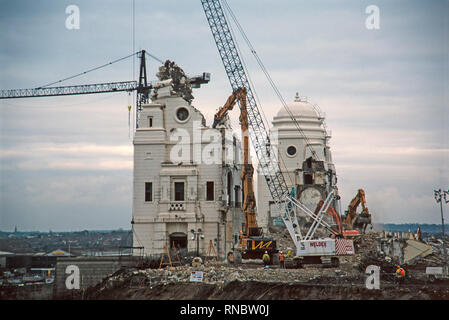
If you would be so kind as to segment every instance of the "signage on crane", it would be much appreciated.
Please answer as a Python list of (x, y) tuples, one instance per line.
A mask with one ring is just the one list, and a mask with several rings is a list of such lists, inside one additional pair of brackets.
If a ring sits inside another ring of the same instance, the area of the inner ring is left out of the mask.
[(321, 239), (319, 240), (304, 240), (299, 242), (299, 255), (335, 255), (336, 251), (335, 239)]

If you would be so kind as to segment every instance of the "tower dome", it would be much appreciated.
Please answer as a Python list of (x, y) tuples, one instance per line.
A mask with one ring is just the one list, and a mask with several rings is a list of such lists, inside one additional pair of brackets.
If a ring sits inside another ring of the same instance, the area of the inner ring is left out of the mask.
[[(297, 92), (295, 98), (293, 102), (287, 103), (288, 108), (293, 116), (296, 118), (314, 118), (318, 119), (319, 116), (313, 105), (306, 100), (301, 98)], [(290, 119), (291, 117), (285, 108), (281, 108), (278, 112), (275, 118), (282, 118), (286, 117)]]

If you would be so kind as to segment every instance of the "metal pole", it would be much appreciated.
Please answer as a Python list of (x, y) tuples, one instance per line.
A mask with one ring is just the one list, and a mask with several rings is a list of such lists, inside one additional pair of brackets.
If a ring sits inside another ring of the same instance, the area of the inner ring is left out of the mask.
[(444, 274), (447, 274), (448, 270), (447, 269), (447, 258), (445, 242), (444, 218), (443, 211), (443, 198), (446, 203), (448, 203), (449, 202), (446, 197), (448, 193), (449, 195), (449, 189), (447, 192), (440, 189), (438, 190), (434, 190), (434, 192), (435, 200), (440, 203), (440, 208), (442, 223), (442, 239), (443, 243), (442, 247), (443, 251), (444, 267)]
[(197, 243), (197, 257), (199, 257), (199, 233), (196, 233)]
[(442, 230), (443, 248), (443, 254), (445, 274), (447, 273), (447, 261), (445, 243), (445, 236), (444, 223), (443, 206), (442, 207), (443, 199), (440, 200), (440, 201), (440, 205), (442, 224)]

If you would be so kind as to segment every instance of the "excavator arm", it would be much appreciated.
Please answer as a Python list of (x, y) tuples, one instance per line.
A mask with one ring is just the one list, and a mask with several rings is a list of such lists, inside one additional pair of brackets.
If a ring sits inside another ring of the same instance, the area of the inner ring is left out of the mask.
[(214, 122), (212, 126), (214, 128), (224, 120), (228, 112), (233, 109), (238, 100), (240, 103), (240, 121), (243, 143), (243, 164), (241, 174), (241, 179), (243, 182), (243, 209), (246, 219), (246, 227), (245, 234), (248, 236), (254, 235), (258, 236), (261, 233), (256, 220), (256, 202), (253, 184), (253, 178), (254, 168), (249, 162), (249, 143), (248, 130), (249, 126), (246, 99), (246, 89), (242, 87), (238, 89), (229, 97), (225, 103), (214, 116)]
[[(347, 214), (343, 222), (348, 228), (352, 228), (359, 227), (364, 232), (368, 224), (371, 224), (371, 215), (366, 205), (365, 193), (363, 189), (359, 189), (357, 194), (352, 200), (348, 206)], [(362, 211), (360, 215), (357, 214), (357, 207), (361, 204), (362, 206)]]
[[(214, 121), (212, 127), (214, 128), (223, 121), (228, 111), (232, 110), (238, 100), (240, 100), (241, 105), (243, 102), (245, 105), (245, 112), (246, 110), (246, 89), (244, 88), (238, 88), (233, 94), (229, 96), (225, 104), (218, 111), (214, 116)], [(248, 125), (248, 121), (246, 121), (246, 126)]]

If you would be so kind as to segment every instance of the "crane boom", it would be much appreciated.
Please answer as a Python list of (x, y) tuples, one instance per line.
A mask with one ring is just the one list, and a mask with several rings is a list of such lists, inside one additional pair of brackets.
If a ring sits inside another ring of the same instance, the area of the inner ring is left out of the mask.
[(0, 90), (0, 99), (24, 98), (33, 97), (44, 97), (66, 95), (74, 95), (89, 94), (124, 91), (132, 91), (137, 90), (138, 86), (137, 81), (127, 81), (123, 82), (118, 82), (94, 84), (54, 87), (49, 87), (26, 89), (22, 89)]

